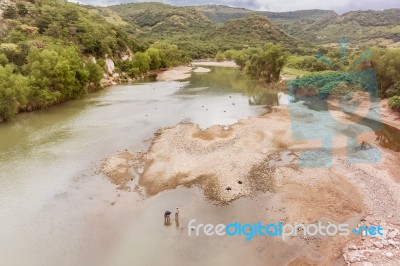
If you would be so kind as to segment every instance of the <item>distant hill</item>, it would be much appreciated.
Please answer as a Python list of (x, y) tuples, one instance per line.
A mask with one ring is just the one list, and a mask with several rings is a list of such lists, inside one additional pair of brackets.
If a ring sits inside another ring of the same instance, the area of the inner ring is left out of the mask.
[(278, 24), (283, 24), (282, 22), (296, 20), (294, 21), (305, 19), (314, 21), (318, 21), (336, 17), (339, 16), (334, 11), (330, 10), (304, 10), (288, 12), (278, 12), (260, 11), (256, 11), (250, 10), (243, 8), (230, 7), (221, 5), (205, 5), (201, 6), (193, 6), (193, 8), (201, 12), (211, 20), (215, 23), (223, 23), (229, 20), (234, 19), (243, 18), (249, 15), (254, 14), (266, 16), (269, 20), (274, 21), (278, 21), (282, 23)]
[(319, 42), (326, 43), (337, 41), (338, 36), (347, 38), (350, 41), (356, 43), (376, 44), (380, 45), (389, 46), (400, 42), (400, 9), (389, 9), (382, 11), (353, 11), (342, 15), (322, 22), (309, 25), (309, 27), (305, 29), (305, 33), (308, 33), (307, 40), (315, 40)]
[(202, 13), (215, 23), (221, 24), (233, 19), (243, 18), (252, 14), (266, 16), (270, 21), (278, 26), (289, 35), (303, 40), (317, 44), (321, 44), (336, 43), (343, 36), (353, 43), (358, 44), (379, 45), (393, 47), (400, 46), (400, 41), (399, 37), (400, 31), (400, 9), (390, 9), (382, 11), (357, 11), (349, 12), (339, 16), (338, 14), (330, 10), (305, 10), (289, 12), (280, 12), (254, 11), (242, 8), (237, 8), (218, 5), (206, 5), (192, 7)]
[(272, 42), (279, 43), (287, 47), (293, 44), (295, 40), (287, 35), (278, 27), (270, 22), (266, 17), (258, 15), (251, 15), (244, 18), (230, 20), (226, 22), (220, 26), (215, 30), (214, 38), (220, 41), (220, 42), (235, 43), (236, 45), (243, 44), (250, 46), (255, 46), (261, 43)]
[[(190, 52), (193, 58), (212, 56), (219, 50), (234, 49), (240, 49), (252, 46), (258, 46), (266, 42), (280, 43), (289, 49), (297, 49), (299, 41), (289, 36), (278, 27), (270, 22), (265, 16), (260, 16), (251, 11), (244, 9), (240, 9), (246, 14), (234, 20), (235, 16), (229, 16), (229, 20), (222, 24), (216, 22), (207, 15), (201, 7), (179, 7), (158, 3), (132, 3), (112, 6), (105, 8), (111, 10), (117, 14), (125, 21), (133, 25), (140, 27), (140, 33), (137, 37), (142, 38), (148, 41), (165, 40), (177, 44), (184, 49)], [(220, 8), (228, 10), (221, 5)]]
[(108, 7), (118, 14), (123, 19), (129, 23), (140, 26), (145, 30), (162, 35), (167, 35), (177, 33), (184, 33), (188, 34), (192, 33), (196, 33), (196, 31), (208, 29), (213, 24), (205, 15), (192, 8), (184, 7), (177, 7), (160, 3), (150, 2), (152, 3), (140, 3), (124, 4)]

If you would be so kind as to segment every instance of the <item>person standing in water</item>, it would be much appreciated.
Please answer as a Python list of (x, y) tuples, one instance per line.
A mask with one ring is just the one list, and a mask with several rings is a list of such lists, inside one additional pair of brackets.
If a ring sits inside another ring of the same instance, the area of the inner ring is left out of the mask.
[(170, 221), (170, 217), (171, 213), (170, 211), (166, 211), (164, 214), (164, 220), (166, 223)]
[(179, 228), (179, 209), (180, 208), (176, 207), (175, 215), (175, 219), (176, 227)]

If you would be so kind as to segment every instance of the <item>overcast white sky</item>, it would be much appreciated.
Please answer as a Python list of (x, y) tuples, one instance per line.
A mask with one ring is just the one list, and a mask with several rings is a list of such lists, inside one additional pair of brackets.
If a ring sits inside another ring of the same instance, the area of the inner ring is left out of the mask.
[[(189, 0), (164, 0), (154, 1), (132, 0), (79, 0), (80, 3), (102, 6), (112, 5), (120, 3), (139, 2), (162, 2), (175, 5), (192, 5), (215, 4), (219, 4), (247, 8), (255, 10), (282, 11), (287, 11), (311, 9), (323, 9), (334, 10), (339, 13), (355, 10), (365, 10), (369, 9), (380, 10), (390, 8), (400, 8), (400, 0), (210, 0), (203, 1)], [(78, 2), (78, 0), (69, 0), (72, 2)]]

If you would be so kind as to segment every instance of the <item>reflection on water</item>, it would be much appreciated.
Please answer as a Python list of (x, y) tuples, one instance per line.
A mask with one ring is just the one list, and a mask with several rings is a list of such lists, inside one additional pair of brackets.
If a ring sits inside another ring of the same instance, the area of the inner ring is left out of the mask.
[(267, 105), (271, 106), (275, 105), (279, 105), (278, 95), (278, 91), (266, 91), (265, 87), (250, 79), (242, 72), (235, 68), (208, 67), (213, 71), (206, 73), (193, 73), (192, 77), (187, 80), (191, 81), (177, 93), (184, 95), (217, 95), (235, 93), (239, 93), (249, 97), (249, 105)]
[[(187, 222), (184, 215), (177, 220), (171, 220), (168, 227), (163, 226), (162, 216), (158, 219), (159, 210), (164, 210), (181, 202), (187, 203), (189, 193), (177, 202), (162, 195), (158, 205), (151, 205), (153, 199), (141, 202), (140, 194), (119, 192), (97, 173), (98, 166), (103, 159), (113, 153), (125, 149), (140, 151), (147, 149), (149, 142), (145, 142), (160, 128), (171, 127), (182, 121), (190, 121), (204, 128), (214, 125), (229, 125), (241, 119), (261, 115), (264, 111), (263, 107), (253, 105), (276, 103), (276, 95), (265, 93), (236, 69), (216, 68), (209, 74), (196, 73), (186, 82), (146, 82), (152, 79), (133, 84), (111, 87), (74, 101), (70, 101), (46, 110), (21, 114), (13, 122), (0, 125), (0, 224), (2, 231), (0, 242), (0, 265), (60, 265), (94, 265), (122, 265), (117, 263), (98, 263), (117, 251), (113, 249), (125, 236), (125, 229), (131, 229), (133, 222), (137, 226), (129, 237), (133, 244), (122, 245), (123, 257), (133, 255), (132, 261), (139, 265), (160, 265), (165, 259), (151, 255), (161, 253), (165, 256), (168, 248), (174, 245), (177, 252), (188, 245), (179, 235), (171, 235), (182, 231)], [(208, 218), (210, 204), (198, 195), (190, 201), (191, 215)], [(223, 259), (235, 261), (249, 251), (231, 245), (231, 253), (238, 255)], [(192, 241), (191, 249), (199, 250), (189, 262), (201, 261), (202, 249), (197, 249), (198, 241)], [(226, 249), (226, 241), (215, 242), (221, 247), (218, 251), (223, 256)], [(214, 247), (207, 252), (207, 258), (220, 259), (214, 255)], [(165, 240), (165, 245), (160, 249), (154, 248), (153, 244)], [(179, 263), (182, 257), (171, 254), (170, 258)], [(145, 264), (149, 260), (155, 260), (155, 264)], [(221, 211), (216, 211), (216, 221)], [(144, 204), (149, 204), (148, 208), (142, 208)], [(159, 232), (153, 231), (159, 225)]]
[(250, 96), (249, 100), (249, 104), (252, 105), (263, 105), (274, 106), (279, 105), (279, 103), (278, 94), (274, 92), (265, 92), (257, 95)]
[(392, 127), (387, 125), (383, 125), (383, 127), (382, 131), (376, 132), (377, 141), (379, 141), (379, 143), (382, 147), (390, 149), (397, 152), (400, 152), (400, 135), (398, 130)]
[[(355, 114), (351, 113), (346, 113), (350, 116), (349, 120), (368, 127), (375, 132), (376, 140), (381, 147), (389, 149), (398, 152), (400, 151), (400, 131), (394, 127), (377, 121), (366, 118), (362, 118)], [(294, 102), (303, 101), (306, 106), (310, 109), (318, 111), (339, 110), (339, 108), (331, 105), (327, 103), (327, 101), (322, 99), (318, 97), (310, 96), (296, 96)]]

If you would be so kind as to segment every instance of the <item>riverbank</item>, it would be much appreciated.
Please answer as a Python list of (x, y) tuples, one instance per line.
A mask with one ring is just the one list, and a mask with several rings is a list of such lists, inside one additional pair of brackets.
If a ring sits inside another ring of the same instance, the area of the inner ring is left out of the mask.
[[(108, 160), (120, 162), (117, 169), (129, 169), (139, 178), (138, 185), (144, 189), (147, 196), (151, 196), (180, 187), (199, 187), (210, 201), (219, 204), (226, 204), (242, 197), (256, 198), (265, 193), (271, 193), (280, 197), (285, 207), (284, 218), (286, 222), (313, 223), (327, 218), (331, 222), (355, 222), (354, 226), (364, 224), (373, 224), (385, 226), (393, 233), (400, 229), (397, 218), (400, 214), (400, 198), (398, 194), (400, 177), (396, 167), (400, 161), (399, 155), (389, 150), (381, 149), (382, 159), (379, 163), (368, 165), (356, 165), (347, 163), (346, 150), (347, 144), (346, 139), (335, 139), (333, 149), (334, 168), (322, 169), (308, 169), (299, 167), (296, 163), (302, 151), (319, 148), (319, 141), (298, 142), (291, 137), (289, 111), (284, 107), (279, 107), (264, 115), (240, 121), (229, 127), (215, 126), (203, 131), (196, 125), (189, 123), (181, 123), (174, 127), (159, 130), (147, 152), (130, 154), (132, 161), (126, 160), (127, 153), (112, 156)], [(399, 244), (396, 236), (392, 239), (393, 245), (385, 245), (388, 241), (387, 236), (381, 238), (360, 240), (356, 237), (345, 238), (339, 237), (303, 239), (305, 244), (311, 241), (316, 245), (315, 249), (322, 253), (323, 257), (317, 260), (306, 257), (300, 257), (293, 261), (293, 266), (300, 262), (321, 265), (333, 264), (338, 261), (355, 263), (359, 260), (377, 263), (400, 262)], [(121, 187), (129, 187), (129, 179), (115, 179), (116, 175), (108, 173), (110, 180)], [(359, 139), (377, 147), (374, 134), (366, 134)], [(317, 117), (317, 111), (308, 110), (308, 117)], [(110, 165), (106, 162), (103, 168), (110, 169)]]
[(157, 77), (157, 81), (175, 81), (184, 80), (190, 77), (192, 73), (207, 73), (212, 70), (206, 67), (223, 67), (236, 68), (238, 67), (235, 62), (231, 61), (215, 62), (217, 61), (193, 61), (190, 66), (180, 66), (160, 72)]
[(233, 61), (224, 61), (220, 62), (207, 60), (198, 60), (192, 62), (192, 65), (197, 66), (206, 66), (223, 67), (231, 67), (236, 68), (238, 67), (236, 63)]
[[(339, 106), (338, 100), (329, 100), (329, 104), (333, 106), (342, 108), (346, 112), (347, 108), (349, 113), (354, 113), (361, 117), (365, 117), (370, 111), (370, 115), (368, 115), (368, 118), (381, 123), (389, 125), (400, 131), (400, 113), (391, 109), (388, 103), (388, 99), (383, 99), (379, 101), (379, 108), (375, 105), (371, 105), (369, 98), (369, 96), (364, 93), (359, 93), (354, 95), (350, 101), (344, 102)], [(354, 107), (358, 107), (354, 112)]]

